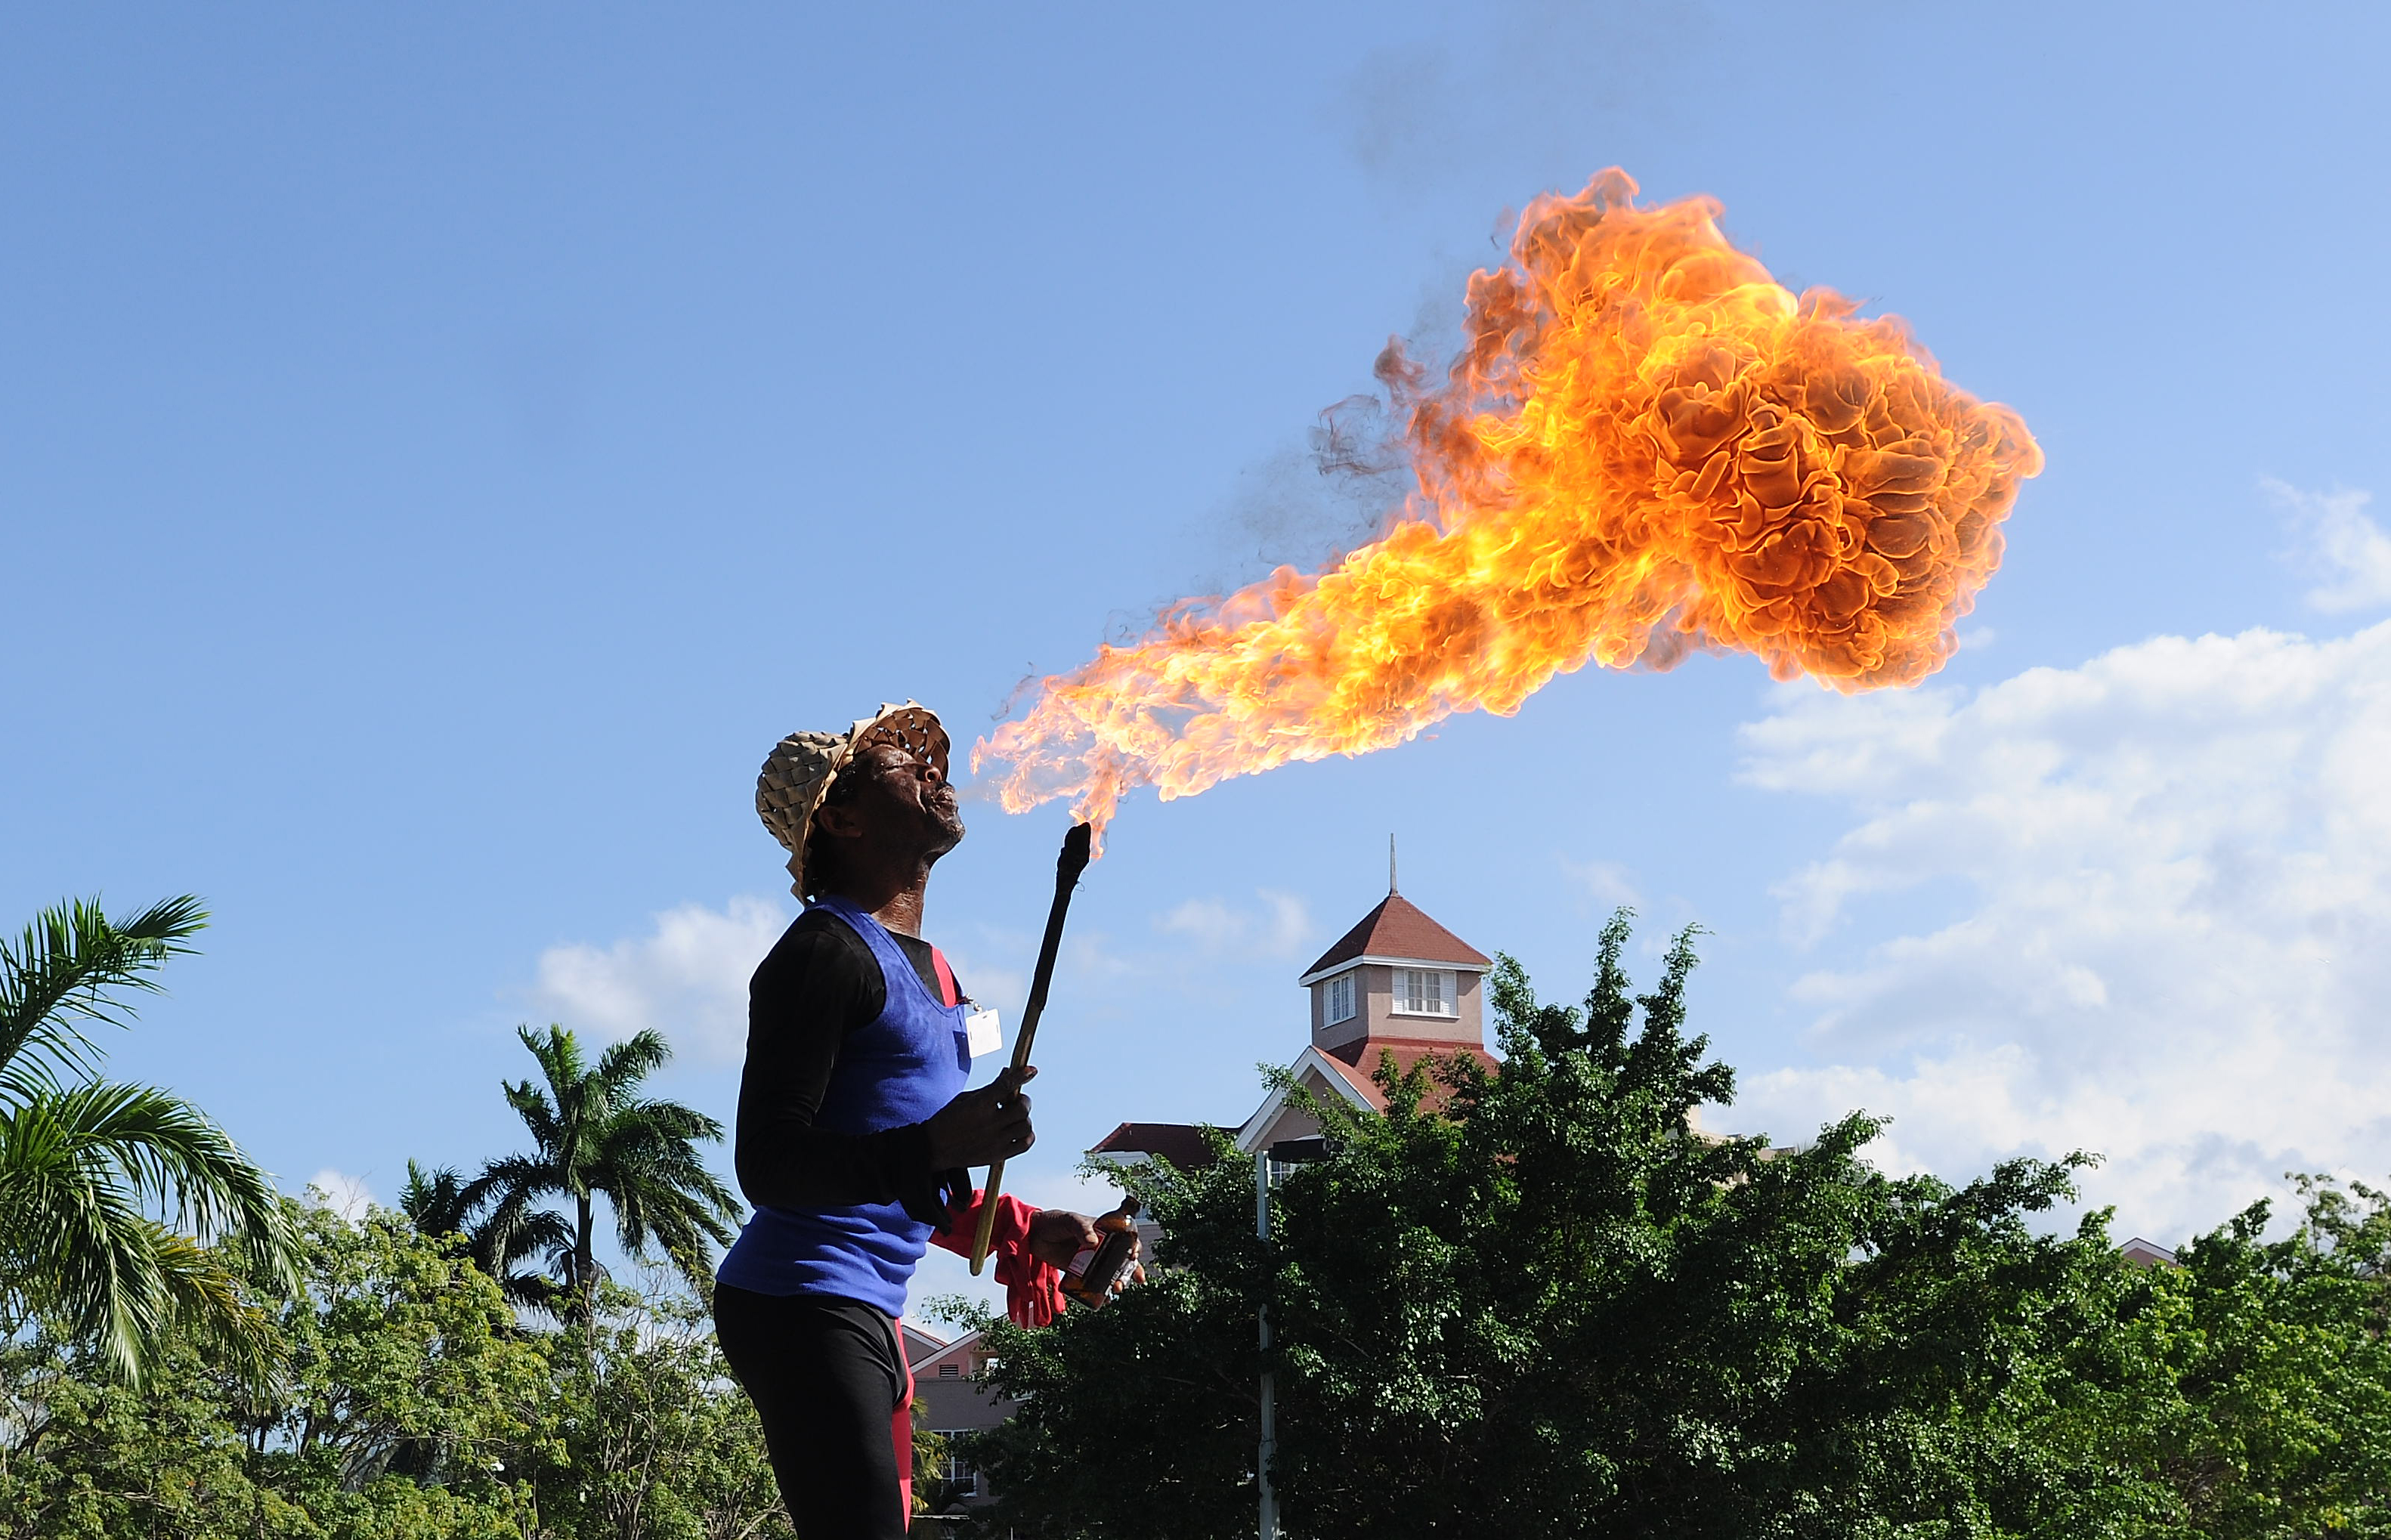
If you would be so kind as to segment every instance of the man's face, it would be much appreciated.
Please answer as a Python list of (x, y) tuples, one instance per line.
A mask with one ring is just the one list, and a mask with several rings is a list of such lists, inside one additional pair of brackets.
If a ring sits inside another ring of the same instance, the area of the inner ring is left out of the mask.
[(825, 813), (851, 812), (864, 838), (917, 846), (921, 853), (934, 860), (954, 848), (965, 834), (956, 792), (943, 775), (930, 764), (892, 744), (874, 744), (860, 749), (843, 774), (859, 776), (863, 783), (855, 797), (841, 809), (824, 809)]

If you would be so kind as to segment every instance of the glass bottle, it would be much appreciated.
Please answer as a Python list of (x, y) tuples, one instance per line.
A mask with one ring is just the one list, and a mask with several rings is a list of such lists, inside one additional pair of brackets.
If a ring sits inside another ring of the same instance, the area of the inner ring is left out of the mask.
[(1133, 1195), (1116, 1210), (1094, 1220), (1093, 1225), (1102, 1237), (1097, 1246), (1081, 1249), (1071, 1261), (1061, 1282), (1067, 1298), (1089, 1308), (1102, 1308), (1123, 1286), (1135, 1262), (1138, 1239), (1135, 1220), (1142, 1204)]

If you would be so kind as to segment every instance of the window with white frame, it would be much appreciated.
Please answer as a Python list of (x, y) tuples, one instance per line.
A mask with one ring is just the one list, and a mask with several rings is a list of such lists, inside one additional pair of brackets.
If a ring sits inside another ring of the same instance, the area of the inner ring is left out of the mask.
[(1327, 980), (1325, 989), (1325, 1025), (1334, 1025), (1352, 1018), (1356, 1013), (1355, 975), (1349, 972)]
[(1394, 1009), (1401, 1014), (1439, 1016), (1457, 1016), (1457, 1005), (1454, 974), (1443, 970), (1421, 969), (1397, 969), (1394, 974), (1395, 989)]

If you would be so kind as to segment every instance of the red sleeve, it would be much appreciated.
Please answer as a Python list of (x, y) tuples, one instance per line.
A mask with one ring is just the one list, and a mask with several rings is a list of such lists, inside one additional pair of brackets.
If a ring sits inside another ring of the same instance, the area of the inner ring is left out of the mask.
[[(1065, 1307), (1060, 1271), (1032, 1254), (1028, 1247), (1029, 1223), (1038, 1210), (1017, 1197), (1000, 1194), (990, 1245), (997, 1281), (1006, 1287), (1008, 1316), (1015, 1324), (1027, 1328), (1046, 1326), (1062, 1314)], [(958, 1199), (950, 1206), (948, 1229), (932, 1234), (931, 1243), (968, 1258), (976, 1234), (983, 1191), (975, 1188), (968, 1201)]]

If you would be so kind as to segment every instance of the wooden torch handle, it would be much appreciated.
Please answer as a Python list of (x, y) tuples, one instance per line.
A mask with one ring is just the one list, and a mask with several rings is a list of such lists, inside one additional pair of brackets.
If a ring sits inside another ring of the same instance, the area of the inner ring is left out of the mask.
[[(1042, 1015), (1068, 909), (1076, 884), (1091, 860), (1092, 830), (1089, 823), (1077, 823), (1066, 834), (1057, 863), (1055, 890), (1011, 1065), (1016, 1072), (1027, 1067), (1038, 1023)], [(970, 1272), (977, 1276), (982, 1271), (990, 1245), (1005, 1160), (992, 1162), (983, 1192), (970, 1262)]]

